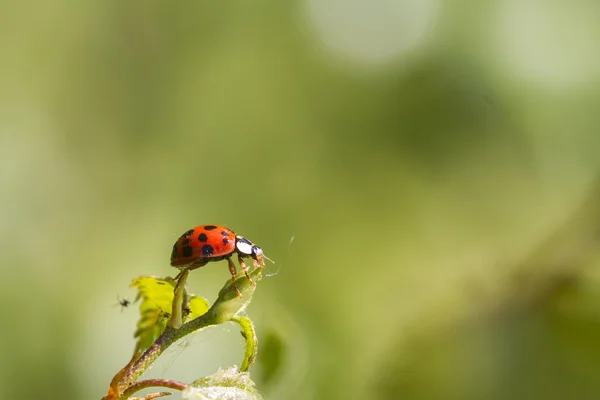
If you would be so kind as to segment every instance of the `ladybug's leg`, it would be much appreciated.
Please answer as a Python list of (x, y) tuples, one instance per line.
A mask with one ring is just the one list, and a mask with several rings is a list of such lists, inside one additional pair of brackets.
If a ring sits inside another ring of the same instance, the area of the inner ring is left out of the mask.
[(236, 269), (235, 265), (231, 259), (232, 258), (227, 258), (228, 263), (229, 267), (229, 270), (232, 276), (232, 282), (234, 289), (235, 289), (238, 296), (238, 297), (242, 298), (242, 294), (241, 293), (238, 289), (235, 282), (235, 276), (237, 272)]
[(248, 274), (248, 269), (249, 269), (244, 262), (242, 257), (240, 256), (242, 255), (238, 255), (238, 260), (240, 264), (241, 268), (242, 268), (249, 282), (253, 285), (255, 285), (255, 284), (252, 280)]
[(185, 269), (181, 270), (180, 271), (176, 276), (174, 279), (176, 281), (178, 281), (180, 277), (185, 270)]
[(253, 258), (253, 268), (256, 269), (261, 268), (265, 268), (264, 260), (263, 259), (259, 259)]

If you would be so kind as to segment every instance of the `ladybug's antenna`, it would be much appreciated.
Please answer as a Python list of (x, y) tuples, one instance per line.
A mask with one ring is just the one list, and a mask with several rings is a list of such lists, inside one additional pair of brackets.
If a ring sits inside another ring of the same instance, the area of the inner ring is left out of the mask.
[(265, 255), (263, 253), (263, 257), (272, 263), (275, 264), (275, 262)]

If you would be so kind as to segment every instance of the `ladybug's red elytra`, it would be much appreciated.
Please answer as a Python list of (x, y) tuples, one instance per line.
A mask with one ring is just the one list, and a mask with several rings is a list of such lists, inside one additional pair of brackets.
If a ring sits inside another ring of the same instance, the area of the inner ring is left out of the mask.
[(254, 284), (248, 274), (248, 268), (244, 262), (243, 258), (251, 258), (254, 269), (265, 267), (265, 259), (272, 261), (265, 256), (262, 249), (243, 237), (235, 234), (232, 230), (218, 225), (201, 225), (187, 231), (174, 244), (171, 256), (171, 265), (182, 270), (192, 270), (203, 266), (213, 261), (227, 260), (232, 278), (233, 285), (240, 298), (241, 294), (235, 284), (236, 267), (231, 258), (236, 252), (241, 267), (249, 281)]

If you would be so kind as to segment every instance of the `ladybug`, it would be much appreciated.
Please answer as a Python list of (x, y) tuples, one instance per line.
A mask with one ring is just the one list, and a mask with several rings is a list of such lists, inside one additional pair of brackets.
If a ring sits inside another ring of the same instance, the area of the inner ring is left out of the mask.
[(245, 238), (236, 234), (231, 230), (225, 227), (217, 225), (201, 225), (187, 231), (174, 243), (170, 261), (171, 265), (183, 271), (196, 269), (214, 261), (227, 260), (232, 278), (233, 285), (239, 297), (242, 297), (235, 284), (236, 266), (230, 258), (236, 253), (240, 265), (250, 283), (254, 284), (248, 274), (248, 268), (244, 262), (243, 258), (251, 258), (254, 269), (265, 267), (265, 259), (272, 261), (265, 256), (262, 249)]

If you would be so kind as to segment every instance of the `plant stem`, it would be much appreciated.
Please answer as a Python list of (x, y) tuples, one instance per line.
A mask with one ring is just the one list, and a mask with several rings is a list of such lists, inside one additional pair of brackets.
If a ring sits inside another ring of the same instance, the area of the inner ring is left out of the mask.
[(163, 379), (150, 379), (137, 382), (128, 387), (122, 394), (122, 398), (127, 398), (138, 391), (146, 388), (153, 387), (165, 387), (181, 391), (185, 389), (187, 385), (176, 381)]
[(248, 371), (248, 370), (255, 362), (258, 350), (258, 341), (254, 327), (252, 322), (250, 318), (246, 317), (235, 316), (230, 320), (239, 324), (241, 328), (241, 333), (245, 340), (246, 344), (244, 359), (239, 370), (243, 372)]
[(182, 310), (183, 302), (185, 294), (185, 285), (190, 270), (184, 270), (180, 275), (176, 285), (174, 289), (174, 297), (173, 299), (171, 315), (167, 323), (168, 327), (176, 329), (182, 325)]
[(119, 385), (120, 390), (126, 389), (169, 347), (178, 340), (187, 335), (195, 331), (215, 324), (213, 314), (210, 309), (208, 312), (197, 318), (183, 325), (178, 329), (167, 327), (158, 339), (154, 342), (152, 346), (146, 350), (123, 377)]

